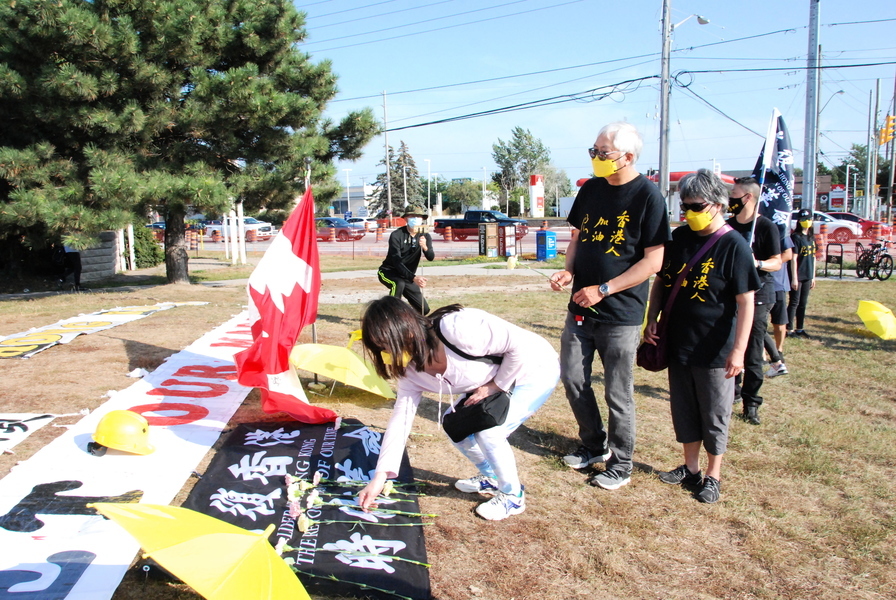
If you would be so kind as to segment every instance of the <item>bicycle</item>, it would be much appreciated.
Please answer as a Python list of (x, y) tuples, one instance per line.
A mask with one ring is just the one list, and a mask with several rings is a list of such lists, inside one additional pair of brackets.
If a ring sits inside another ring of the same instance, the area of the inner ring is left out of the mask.
[(893, 259), (888, 252), (889, 245), (893, 243), (891, 240), (881, 239), (881, 243), (871, 244), (869, 249), (862, 252), (857, 259), (856, 266), (856, 276), (860, 278), (865, 277), (872, 279), (876, 278), (882, 281), (886, 280), (891, 276), (893, 269)]

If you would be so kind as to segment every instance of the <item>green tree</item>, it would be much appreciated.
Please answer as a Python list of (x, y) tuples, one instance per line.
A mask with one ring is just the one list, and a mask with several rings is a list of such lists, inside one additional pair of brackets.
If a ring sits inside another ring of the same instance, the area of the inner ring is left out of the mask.
[[(400, 215), (405, 205), (405, 183), (407, 187), (407, 204), (426, 205), (426, 188), (425, 181), (421, 179), (414, 160), (406, 143), (402, 140), (397, 156), (392, 147), (388, 148), (389, 165), (388, 176), (392, 190), (387, 190), (387, 173), (383, 172), (377, 175), (371, 200), (369, 206), (374, 213), (382, 213), (388, 209), (388, 193), (391, 191), (391, 203), (393, 214)], [(386, 166), (385, 158), (379, 161), (378, 165)]]
[(509, 199), (513, 200), (513, 189), (518, 188), (528, 188), (529, 176), (535, 174), (541, 174), (544, 167), (550, 164), (550, 152), (539, 139), (534, 137), (530, 131), (517, 126), (513, 128), (510, 139), (506, 142), (499, 138), (497, 143), (493, 144), (493, 159), (499, 169), (492, 175), (493, 181), (498, 184), (505, 194), (505, 202)]
[(443, 211), (447, 214), (454, 214), (461, 215), (467, 208), (475, 206), (478, 207), (482, 205), (482, 193), (481, 182), (470, 181), (453, 181), (448, 184), (443, 194)]
[(169, 282), (188, 282), (184, 219), (189, 209), (221, 213), (240, 200), (249, 212), (265, 208), (282, 209), (290, 206), (303, 187), (304, 159), (309, 157), (316, 195), (325, 200), (339, 191), (333, 159), (354, 160), (378, 128), (370, 109), (351, 113), (337, 124), (321, 116), (327, 103), (336, 94), (336, 79), (326, 61), (314, 65), (297, 46), (305, 39), (304, 18), (289, 0), (18, 0), (0, 5), (0, 114), (5, 122), (0, 132), (0, 230), (18, 239), (43, 229), (77, 247), (89, 246), (101, 230), (118, 228), (137, 218), (139, 223), (152, 208), (166, 217), (166, 265)]
[[(852, 144), (850, 151), (847, 157), (841, 160), (840, 164), (832, 170), (832, 182), (836, 183), (845, 184), (846, 170), (846, 165), (853, 165), (850, 169), (850, 180), (849, 184), (852, 185), (853, 173), (858, 173), (857, 183), (860, 189), (865, 189), (865, 172), (867, 156), (867, 145)], [(878, 158), (877, 171), (875, 179), (875, 183), (880, 186), (881, 190), (886, 190), (889, 179), (889, 173), (890, 161), (884, 157), (882, 152)]]

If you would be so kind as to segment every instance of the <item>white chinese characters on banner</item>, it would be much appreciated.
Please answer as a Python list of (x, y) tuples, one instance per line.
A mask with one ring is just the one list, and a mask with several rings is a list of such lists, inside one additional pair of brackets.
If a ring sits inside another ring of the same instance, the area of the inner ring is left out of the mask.
[(352, 567), (367, 569), (383, 570), (388, 573), (394, 573), (395, 569), (390, 565), (394, 560), (392, 556), (405, 548), (407, 544), (398, 540), (377, 540), (368, 535), (362, 535), (358, 533), (353, 533), (348, 540), (340, 540), (334, 543), (328, 543), (323, 546), (324, 550), (338, 552), (337, 559)]
[(37, 430), (52, 420), (56, 415), (46, 414), (10, 413), (8, 414), (0, 414), (0, 452), (6, 452), (15, 446)]

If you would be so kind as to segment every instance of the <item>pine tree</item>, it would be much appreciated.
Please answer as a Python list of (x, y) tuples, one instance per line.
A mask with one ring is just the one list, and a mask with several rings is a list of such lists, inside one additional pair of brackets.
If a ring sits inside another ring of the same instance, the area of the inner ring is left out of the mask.
[(188, 282), (184, 218), (188, 211), (222, 213), (241, 200), (247, 212), (264, 208), (281, 209), (290, 206), (302, 190), (305, 158), (312, 158), (312, 176), (318, 196), (336, 193), (334, 159), (355, 160), (378, 128), (370, 109), (351, 113), (337, 124), (323, 117), (323, 109), (336, 93), (336, 80), (327, 61), (315, 64), (297, 46), (305, 39), (304, 16), (287, 0), (56, 0), (19, 0), (0, 5), (0, 158), (0, 230), (8, 236), (65, 234), (66, 241), (77, 247), (88, 246), (100, 230), (118, 228), (157, 209), (166, 219), (166, 262), (169, 282)]
[[(391, 203), (393, 215), (400, 215), (405, 207), (405, 181), (407, 185), (407, 203), (425, 206), (425, 186), (421, 180), (414, 161), (405, 142), (402, 141), (397, 156), (392, 146), (388, 147), (389, 168), (387, 177), (387, 172), (379, 173), (373, 185), (374, 189), (369, 207), (374, 214), (383, 213), (388, 210), (389, 202), (388, 196), (391, 191)], [(379, 161), (378, 166), (386, 166), (385, 158)], [(387, 189), (387, 178), (390, 183), (392, 190)]]

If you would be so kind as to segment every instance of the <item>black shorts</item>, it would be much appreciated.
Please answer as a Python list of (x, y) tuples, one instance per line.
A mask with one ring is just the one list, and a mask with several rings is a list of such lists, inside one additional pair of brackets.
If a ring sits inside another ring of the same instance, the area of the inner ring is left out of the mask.
[(770, 312), (770, 319), (772, 324), (777, 325), (787, 325), (789, 322), (787, 307), (786, 291), (776, 291), (775, 302)]

